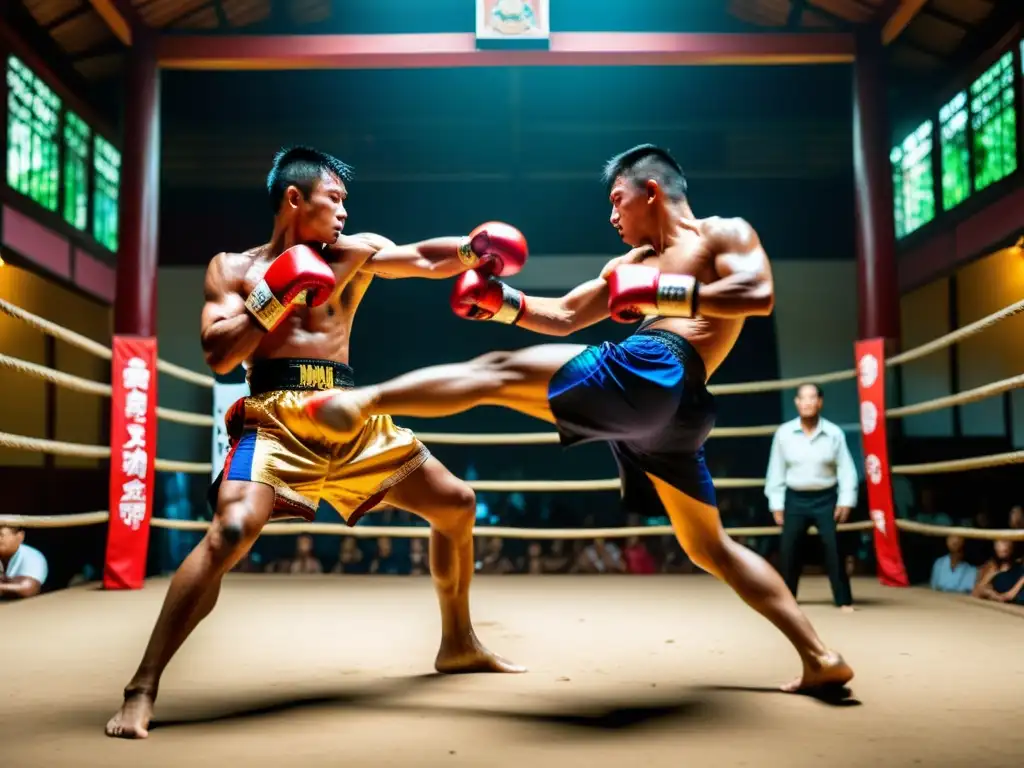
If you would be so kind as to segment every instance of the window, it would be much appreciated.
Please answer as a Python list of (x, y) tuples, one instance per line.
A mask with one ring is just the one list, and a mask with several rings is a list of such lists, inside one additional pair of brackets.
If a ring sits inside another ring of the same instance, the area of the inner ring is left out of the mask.
[(96, 240), (112, 251), (117, 251), (118, 241), (118, 200), (119, 176), (121, 157), (117, 149), (98, 134), (94, 139), (94, 156), (95, 186), (93, 212), (93, 234)]
[(971, 192), (969, 167), (970, 159), (967, 134), (968, 115), (966, 91), (962, 91), (940, 110), (939, 116), (940, 120), (943, 210), (949, 210), (965, 200)]
[(934, 180), (932, 170), (932, 123), (928, 120), (906, 138), (900, 145), (892, 150), (890, 157), (893, 175), (894, 199), (894, 214), (897, 238), (902, 237), (916, 230), (933, 219), (935, 212)]
[(60, 99), (16, 57), (10, 55), (7, 68), (8, 102), (7, 179), (9, 186), (52, 211), (58, 211), (58, 180), (59, 176), (58, 131)]
[(80, 230), (85, 230), (88, 224), (88, 161), (91, 130), (87, 124), (71, 111), (67, 111), (65, 115), (64, 132), (64, 185), (63, 216), (68, 223)]
[(974, 155), (975, 189), (980, 190), (1016, 171), (1016, 120), (1013, 81), (1013, 54), (1010, 50), (971, 85), (971, 118), (974, 135), (973, 147)]

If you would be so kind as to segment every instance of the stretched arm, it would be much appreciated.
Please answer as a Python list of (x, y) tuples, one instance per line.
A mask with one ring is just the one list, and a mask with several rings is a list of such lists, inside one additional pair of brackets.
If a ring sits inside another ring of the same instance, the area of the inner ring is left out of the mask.
[(773, 279), (768, 259), (757, 233), (750, 224), (741, 219), (712, 219), (705, 224), (704, 231), (715, 254), (715, 269), (720, 279), (700, 286), (699, 291), (697, 313), (707, 317), (735, 318), (749, 316), (766, 316), (771, 314), (774, 303)]
[(473, 258), (468, 258), (465, 249), (466, 237), (439, 237), (408, 245), (398, 245), (380, 235), (357, 235), (377, 251), (364, 263), (363, 270), (384, 278), (409, 278), (446, 279), (462, 273), (473, 266)]
[(37, 595), (41, 591), (42, 585), (38, 580), (27, 576), (21, 576), (12, 578), (0, 577), (0, 599), (22, 599), (31, 597)]
[(220, 254), (211, 261), (206, 276), (204, 289), (205, 301), (201, 319), (201, 343), (208, 366), (219, 374), (228, 373), (251, 356), (266, 333), (247, 309), (238, 286), (226, 277), (224, 267), (225, 254)]

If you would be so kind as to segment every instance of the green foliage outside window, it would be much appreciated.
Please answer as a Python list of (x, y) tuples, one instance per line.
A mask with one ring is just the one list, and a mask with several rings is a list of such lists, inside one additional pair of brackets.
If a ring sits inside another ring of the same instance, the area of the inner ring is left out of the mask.
[(975, 190), (981, 190), (1012, 173), (1017, 169), (1016, 116), (1014, 98), (1014, 76), (1012, 51), (1008, 51), (970, 86), (971, 98), (970, 107), (972, 127), (974, 131), (973, 150), (974, 156)]
[(10, 187), (34, 200), (48, 210), (56, 211), (58, 206), (59, 161), (58, 144), (58, 128), (61, 103), (59, 97), (14, 56), (9, 56), (7, 64), (8, 105), (7, 142), (7, 181)]
[(897, 147), (893, 149), (890, 155), (893, 177), (894, 201), (894, 213), (896, 236), (900, 238), (916, 230), (933, 219), (935, 215), (934, 179), (932, 168), (933, 128), (930, 120), (920, 126)]
[(91, 130), (87, 124), (71, 111), (67, 111), (65, 115), (64, 134), (64, 187), (63, 216), (68, 223), (80, 230), (86, 230), (88, 223), (88, 203), (89, 153)]
[(964, 201), (971, 194), (970, 167), (970, 157), (967, 132), (968, 123), (967, 92), (962, 91), (940, 110), (939, 116), (941, 140), (942, 188), (943, 210), (949, 210)]
[(112, 251), (117, 251), (118, 241), (118, 194), (121, 157), (119, 151), (99, 135), (94, 138), (93, 150), (94, 154), (94, 183), (93, 234), (96, 240)]

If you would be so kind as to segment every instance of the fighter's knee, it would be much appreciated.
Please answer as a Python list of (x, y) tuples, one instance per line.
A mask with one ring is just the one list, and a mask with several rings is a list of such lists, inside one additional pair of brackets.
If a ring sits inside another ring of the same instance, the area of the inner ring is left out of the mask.
[(705, 571), (717, 576), (721, 574), (726, 566), (730, 555), (727, 544), (727, 540), (716, 539), (696, 542), (689, 542), (685, 549), (688, 556), (695, 565)]
[(462, 481), (454, 484), (445, 492), (443, 502), (443, 512), (431, 516), (431, 523), (437, 529), (447, 532), (453, 532), (471, 530), (475, 521), (476, 513), (476, 492), (466, 483)]
[(483, 354), (475, 358), (471, 362), (472, 365), (489, 371), (499, 372), (504, 368), (508, 366), (513, 357), (513, 353), (506, 351), (496, 351)]
[(227, 555), (254, 539), (259, 533), (261, 526), (252, 509), (244, 501), (225, 506), (220, 512), (211, 531), (211, 546), (216, 553)]

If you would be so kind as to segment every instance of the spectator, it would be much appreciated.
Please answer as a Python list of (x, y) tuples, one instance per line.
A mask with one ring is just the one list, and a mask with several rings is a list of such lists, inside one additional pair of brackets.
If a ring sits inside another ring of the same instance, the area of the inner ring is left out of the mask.
[(366, 574), (368, 565), (363, 552), (360, 548), (356, 539), (350, 536), (346, 536), (342, 539), (338, 561), (333, 567), (331, 572), (335, 574)]
[(856, 469), (842, 428), (822, 417), (823, 398), (821, 390), (816, 384), (809, 383), (798, 386), (795, 400), (798, 418), (781, 425), (775, 434), (770, 453), (765, 489), (770, 511), (782, 530), (780, 548), (781, 573), (791, 592), (796, 596), (802, 565), (800, 552), (803, 539), (811, 525), (817, 526), (823, 547), (835, 605), (845, 611), (853, 611), (850, 584), (840, 553), (836, 525), (845, 522), (857, 501), (858, 481)]
[(619, 547), (613, 543), (607, 542), (602, 538), (597, 538), (592, 543), (581, 551), (576, 564), (576, 571), (582, 573), (626, 573), (626, 565)]
[(492, 537), (488, 541), (484, 555), (477, 564), (477, 571), (483, 574), (506, 574), (515, 571), (512, 561), (508, 557), (503, 554), (503, 549), (504, 541), (499, 537)]
[(548, 574), (565, 573), (569, 570), (572, 562), (570, 556), (565, 553), (565, 540), (559, 539), (551, 541), (547, 553), (542, 559), (543, 572)]
[(45, 557), (39, 550), (23, 543), (25, 536), (22, 528), (0, 524), (0, 599), (21, 599), (35, 596), (40, 593), (48, 575), (48, 565)]
[(296, 553), (289, 566), (288, 572), (292, 574), (319, 574), (323, 573), (322, 562), (313, 554), (313, 537), (304, 534), (298, 536), (296, 542)]
[(998, 599), (998, 593), (994, 588), (992, 583), (999, 575), (1010, 571), (1015, 564), (1014, 557), (1014, 546), (1012, 541), (1006, 540), (998, 540), (993, 543), (993, 556), (980, 569), (977, 582), (972, 593), (975, 597), (986, 599)]
[(1024, 530), (1024, 508), (1020, 505), (1016, 505), (1010, 509), (1008, 527), (1015, 530)]
[(633, 574), (654, 574), (657, 569), (655, 561), (644, 542), (637, 536), (631, 536), (627, 541), (624, 551), (624, 555), (627, 571)]
[(370, 562), (369, 573), (374, 574), (397, 575), (406, 575), (408, 571), (408, 560), (404, 564), (393, 550), (391, 538), (381, 536), (377, 541), (377, 554)]
[(418, 576), (427, 575), (429, 572), (429, 565), (423, 538), (410, 539), (409, 551), (410, 567), (409, 575)]
[(528, 546), (527, 552), (526, 556), (521, 564), (521, 572), (533, 575), (544, 574), (544, 561), (542, 545), (538, 541), (533, 541)]
[(962, 536), (950, 535), (946, 539), (947, 554), (940, 557), (934, 562), (932, 569), (930, 583), (931, 588), (938, 591), (968, 594), (971, 593), (977, 580), (978, 569), (964, 560), (964, 540)]

